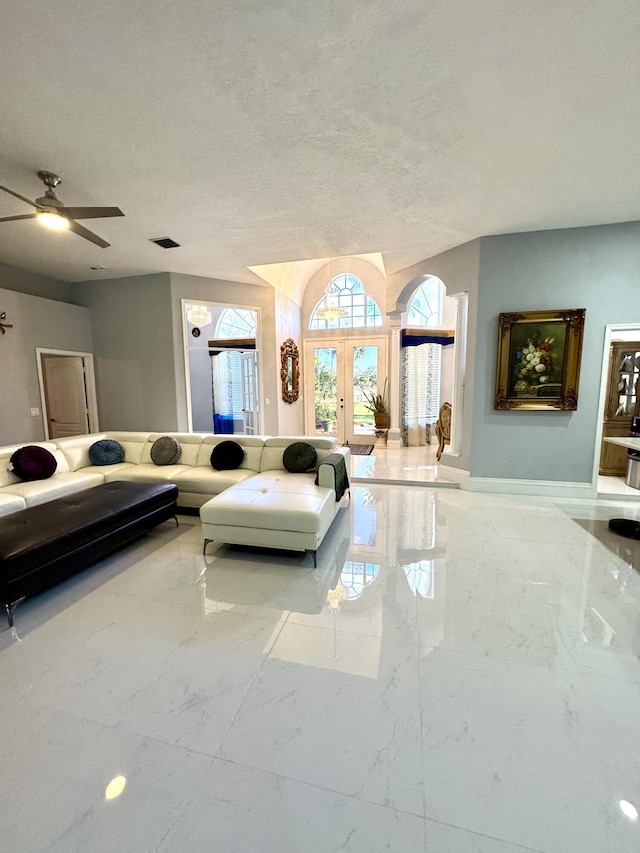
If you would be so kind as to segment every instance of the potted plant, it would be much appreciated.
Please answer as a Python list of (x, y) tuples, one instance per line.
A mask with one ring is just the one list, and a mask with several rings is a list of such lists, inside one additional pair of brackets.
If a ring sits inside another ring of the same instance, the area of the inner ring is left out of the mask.
[(321, 399), (320, 401), (316, 401), (315, 408), (315, 413), (316, 429), (322, 429), (326, 432), (330, 431), (332, 422), (336, 420), (336, 405)]
[(386, 397), (387, 379), (385, 379), (382, 393), (370, 394), (363, 390), (365, 401), (365, 407), (368, 411), (373, 412), (376, 429), (389, 429), (389, 419), (388, 406)]

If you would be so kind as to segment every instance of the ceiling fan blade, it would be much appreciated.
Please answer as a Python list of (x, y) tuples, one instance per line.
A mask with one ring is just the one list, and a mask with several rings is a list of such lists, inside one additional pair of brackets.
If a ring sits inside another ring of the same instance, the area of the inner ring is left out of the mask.
[(60, 213), (72, 219), (104, 218), (109, 217), (124, 216), (124, 213), (117, 207), (67, 207), (65, 206), (59, 209)]
[(0, 185), (0, 189), (34, 207), (38, 208), (38, 206), (35, 202), (30, 200), (16, 192), (4, 186)]
[(110, 247), (110, 244), (77, 222), (70, 220), (69, 225), (69, 230), (84, 238), (102, 248)]
[(0, 222), (16, 221), (20, 220), (31, 219), (36, 218), (37, 214), (26, 214), (22, 215), (0, 218)]

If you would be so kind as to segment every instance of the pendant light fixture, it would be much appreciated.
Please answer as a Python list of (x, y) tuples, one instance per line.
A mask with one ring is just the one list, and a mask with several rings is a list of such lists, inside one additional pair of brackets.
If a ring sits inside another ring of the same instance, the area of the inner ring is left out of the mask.
[(340, 306), (339, 298), (339, 294), (332, 289), (334, 279), (332, 265), (332, 258), (330, 258), (330, 280), (324, 292), (324, 301), (322, 307), (317, 310), (317, 315), (329, 322), (335, 322), (342, 317), (346, 316), (347, 312)]
[(192, 305), (187, 312), (187, 320), (193, 325), (199, 328), (210, 324), (212, 320), (211, 312), (208, 310), (206, 306), (200, 305)]

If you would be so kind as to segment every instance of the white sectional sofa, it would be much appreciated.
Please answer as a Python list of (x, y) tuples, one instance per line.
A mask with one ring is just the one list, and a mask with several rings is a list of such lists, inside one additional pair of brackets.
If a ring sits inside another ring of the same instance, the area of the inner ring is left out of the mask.
[[(58, 439), (47, 442), (24, 442), (45, 447), (57, 460), (57, 470), (50, 479), (23, 482), (8, 469), (11, 456), (23, 444), (0, 447), (0, 516), (37, 505), (104, 482), (127, 480), (174, 483), (179, 489), (178, 506), (198, 508), (208, 505), (202, 512), (205, 545), (214, 539), (231, 543), (308, 550), (314, 554), (340, 507), (341, 501), (336, 500), (335, 473), (333, 466), (321, 464), (329, 454), (339, 452), (344, 456), (349, 471), (349, 448), (337, 447), (336, 439), (321, 437), (284, 437), (145, 432), (105, 432)], [(314, 446), (318, 456), (319, 484), (315, 486), (316, 473), (294, 474), (284, 470), (283, 451), (294, 441), (304, 441)], [(244, 448), (244, 460), (235, 470), (216, 471), (211, 467), (210, 458), (214, 445), (227, 440), (234, 440)], [(114, 439), (124, 447), (124, 462), (106, 466), (93, 466), (89, 458), (89, 447), (102, 438)], [(171, 434), (181, 444), (181, 455), (176, 465), (155, 465), (151, 458), (151, 449), (156, 438)], [(228, 489), (230, 499), (211, 508), (210, 500)]]

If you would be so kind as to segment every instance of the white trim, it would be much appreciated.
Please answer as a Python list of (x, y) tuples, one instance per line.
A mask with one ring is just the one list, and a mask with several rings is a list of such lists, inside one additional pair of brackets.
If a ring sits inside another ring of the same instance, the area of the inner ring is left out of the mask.
[(44, 378), (42, 368), (42, 355), (79, 356), (83, 358), (83, 364), (85, 371), (85, 384), (89, 431), (91, 433), (100, 432), (99, 427), (94, 362), (93, 354), (88, 352), (63, 350), (47, 348), (35, 347), (36, 362), (41, 403), (41, 410), (43, 429), (45, 440), (49, 440), (49, 434), (46, 398), (44, 388)]
[(456, 302), (456, 313), (453, 392), (452, 393), (452, 414), (450, 440), (450, 450), (452, 454), (460, 455), (462, 448), (462, 429), (464, 410), (465, 373), (467, 353), (468, 317), (468, 304), (469, 296), (468, 292), (464, 291), (450, 295)]
[(481, 477), (468, 477), (468, 491), (490, 493), (527, 495), (549, 497), (578, 498), (592, 499), (596, 497), (596, 491), (590, 483), (532, 480), (523, 480)]
[[(455, 482), (459, 484), (461, 489), (465, 490), (469, 490), (469, 472), (464, 469), (448, 466), (441, 461), (438, 468), (438, 474), (445, 480)], [(445, 454), (443, 452), (443, 459)]]

